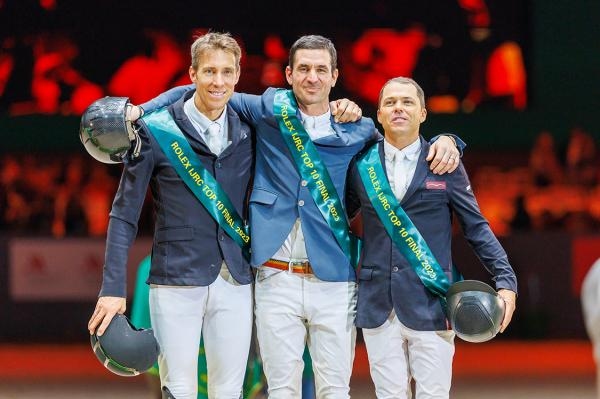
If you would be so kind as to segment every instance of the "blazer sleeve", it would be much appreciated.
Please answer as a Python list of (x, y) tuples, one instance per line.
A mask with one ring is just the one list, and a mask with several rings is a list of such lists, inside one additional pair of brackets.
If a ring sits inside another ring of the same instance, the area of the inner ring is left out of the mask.
[(448, 175), (449, 188), (448, 193), (451, 206), (459, 220), (465, 237), (482, 263), (491, 275), (497, 289), (507, 289), (517, 292), (517, 282), (515, 274), (509, 262), (505, 251), (492, 231), (488, 222), (482, 214), (471, 187), (469, 179), (462, 162), (455, 172)]
[(465, 147), (466, 149), (467, 144), (458, 136), (454, 134), (450, 133), (443, 133), (435, 136), (429, 140), (430, 145), (431, 144), (435, 143), (440, 137), (445, 136), (449, 136), (453, 138), (455, 140), (457, 148), (462, 158)]
[(184, 93), (191, 90), (195, 90), (195, 86), (192, 84), (189, 85), (177, 86), (166, 91), (160, 94), (156, 97), (145, 103), (138, 105), (143, 109), (144, 113), (150, 113), (173, 103), (180, 99)]
[(257, 125), (263, 117), (263, 105), (262, 96), (235, 92), (229, 101), (228, 104), (238, 115), (242, 121), (247, 123), (256, 128)]
[(140, 134), (142, 141), (142, 149), (139, 157), (128, 161), (123, 170), (118, 190), (115, 196), (110, 214), (106, 245), (105, 260), (102, 285), (99, 296), (109, 296), (126, 297), (126, 274), (128, 252), (136, 236), (139, 218), (153, 169), (153, 152), (147, 136), (143, 130)]

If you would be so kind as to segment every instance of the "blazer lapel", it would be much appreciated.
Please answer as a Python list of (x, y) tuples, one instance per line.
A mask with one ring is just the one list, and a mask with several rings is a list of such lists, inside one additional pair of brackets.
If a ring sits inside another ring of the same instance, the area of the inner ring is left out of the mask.
[(228, 156), (235, 151), (235, 149), (240, 141), (246, 137), (242, 137), (242, 135), (248, 134), (241, 129), (241, 123), (238, 116), (231, 108), (232, 107), (227, 107), (228, 131), (228, 139), (232, 143), (224, 149), (220, 157), (224, 157)]
[(378, 145), (379, 143), (378, 150), (380, 159), (385, 175), (388, 180), (388, 185), (389, 183), (389, 178), (387, 169), (386, 165), (384, 141), (383, 138), (379, 140), (378, 141)]
[(336, 134), (325, 137), (324, 139), (329, 139), (330, 141), (329, 145), (333, 145), (344, 146), (348, 145), (350, 136), (348, 130), (349, 124), (347, 123), (342, 124), (335, 122), (332, 115), (330, 121), (332, 127)]

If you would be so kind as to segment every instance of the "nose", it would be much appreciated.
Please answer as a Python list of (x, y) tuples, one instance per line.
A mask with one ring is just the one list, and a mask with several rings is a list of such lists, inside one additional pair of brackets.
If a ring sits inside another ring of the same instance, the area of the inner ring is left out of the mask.
[(314, 82), (318, 80), (318, 75), (315, 69), (310, 69), (310, 71), (308, 73), (307, 79), (312, 82)]
[(218, 86), (220, 86), (224, 84), (224, 78), (222, 74), (220, 73), (215, 73), (213, 79), (213, 83)]

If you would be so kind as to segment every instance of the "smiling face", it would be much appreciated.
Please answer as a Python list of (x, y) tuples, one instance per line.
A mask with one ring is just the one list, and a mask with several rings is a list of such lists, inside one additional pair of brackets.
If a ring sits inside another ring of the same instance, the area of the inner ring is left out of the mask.
[(189, 71), (190, 78), (195, 85), (196, 89), (196, 93), (194, 102), (199, 111), (212, 120), (216, 120), (221, 114), (227, 102), (233, 94), (235, 86), (239, 79), (240, 73), (236, 58), (233, 53), (219, 49), (210, 49), (202, 52), (198, 59), (197, 67), (190, 66)]
[(382, 90), (377, 114), (377, 118), (384, 130), (386, 139), (398, 148), (402, 148), (411, 143), (419, 136), (419, 128), (421, 123), (425, 121), (427, 112), (420, 99), (417, 93), (417, 89), (413, 84), (391, 81)]
[(293, 66), (286, 66), (286, 77), (288, 82), (291, 86), (296, 97), (300, 108), (309, 115), (320, 115), (326, 112), (329, 108), (329, 94), (337, 79), (338, 73), (338, 69), (332, 69), (332, 62), (330, 54), (326, 49), (298, 49), (294, 55)]

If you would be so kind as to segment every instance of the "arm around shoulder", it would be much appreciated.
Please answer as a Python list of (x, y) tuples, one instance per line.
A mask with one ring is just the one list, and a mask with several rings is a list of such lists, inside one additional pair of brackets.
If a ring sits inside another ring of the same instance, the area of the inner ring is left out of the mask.
[(460, 153), (460, 157), (462, 157), (465, 149), (467, 145), (459, 136), (452, 133), (443, 133), (437, 135), (430, 139), (430, 144), (432, 144), (436, 142), (439, 138), (443, 137), (447, 137), (452, 141), (454, 145)]
[(138, 106), (142, 109), (141, 117), (145, 113), (149, 113), (169, 105), (177, 101), (184, 93), (195, 89), (195, 85), (191, 84), (189, 85), (177, 86), (166, 91), (162, 93), (150, 100)]

